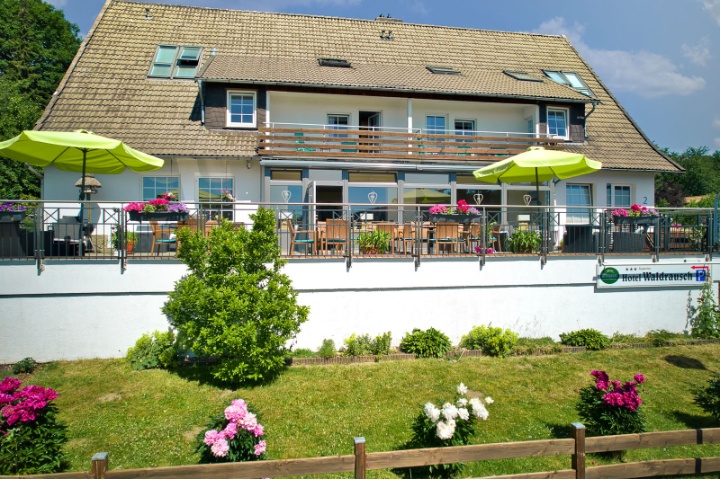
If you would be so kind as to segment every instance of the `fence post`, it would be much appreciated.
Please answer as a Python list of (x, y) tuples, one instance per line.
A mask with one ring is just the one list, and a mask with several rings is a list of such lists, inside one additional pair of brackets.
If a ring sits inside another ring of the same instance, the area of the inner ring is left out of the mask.
[(571, 424), (571, 433), (575, 441), (574, 452), (572, 456), (572, 469), (574, 469), (576, 474), (575, 478), (580, 479), (584, 479), (586, 474), (585, 453), (585, 427), (582, 423), (576, 422)]
[(366, 462), (365, 437), (354, 437), (355, 470), (354, 473), (355, 474), (354, 478), (359, 479), (366, 479)]
[(109, 467), (109, 452), (100, 452), (93, 455), (92, 459), (91, 478), (96, 479), (105, 479), (105, 473)]

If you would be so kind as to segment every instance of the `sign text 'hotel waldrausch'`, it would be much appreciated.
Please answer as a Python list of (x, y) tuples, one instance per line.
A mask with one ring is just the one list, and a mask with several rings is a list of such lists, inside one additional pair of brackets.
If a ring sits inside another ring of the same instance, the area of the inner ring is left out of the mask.
[(701, 287), (704, 282), (710, 278), (710, 264), (698, 263), (681, 263), (677, 264), (656, 264), (650, 265), (646, 264), (598, 265), (597, 270), (596, 285), (598, 289), (664, 287), (672, 286), (683, 287)]

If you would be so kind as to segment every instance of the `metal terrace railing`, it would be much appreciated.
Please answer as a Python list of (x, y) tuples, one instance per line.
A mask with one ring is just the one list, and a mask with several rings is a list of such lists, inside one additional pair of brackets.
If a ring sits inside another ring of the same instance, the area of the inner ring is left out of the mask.
[(178, 243), (176, 231), (184, 227), (209, 235), (220, 219), (231, 221), (236, 228), (252, 229), (252, 215), (261, 206), (275, 211), (277, 236), (282, 255), (290, 259), (313, 258), (342, 258), (349, 264), (356, 258), (409, 257), (419, 264), (422, 257), (479, 257), (482, 261), (495, 256), (539, 255), (543, 257), (565, 255), (648, 255), (656, 259), (662, 255), (712, 255), (718, 246), (712, 238), (716, 220), (711, 209), (667, 209), (654, 216), (632, 217), (614, 217), (609, 209), (499, 205), (476, 206), (473, 214), (431, 214), (429, 205), (403, 204), (350, 204), (264, 203), (256, 204), (224, 202), (209, 209), (207, 204), (187, 204), (188, 212), (181, 214), (132, 215), (124, 210), (126, 204), (87, 202), (83, 208), (84, 224), (79, 221), (79, 202), (44, 202), (23, 200), (14, 202), (27, 208), (20, 212), (0, 212), (0, 260), (36, 261), (40, 267), (46, 260), (61, 259), (67, 261), (119, 260), (124, 267), (130, 262), (148, 260), (177, 260)]
[(550, 148), (561, 148), (562, 140), (543, 135), (512, 132), (453, 131), (440, 132), (417, 130), (410, 132), (397, 128), (294, 124), (280, 124), (272, 123), (259, 128), (258, 155), (276, 157), (357, 158), (427, 161), (456, 160), (493, 161), (524, 152), (529, 146), (544, 146)]

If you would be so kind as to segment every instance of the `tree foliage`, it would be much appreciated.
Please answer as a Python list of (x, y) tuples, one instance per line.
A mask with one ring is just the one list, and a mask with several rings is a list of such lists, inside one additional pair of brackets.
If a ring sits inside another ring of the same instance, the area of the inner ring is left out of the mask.
[(180, 343), (199, 356), (218, 357), (219, 363), (213, 368), (213, 375), (220, 380), (234, 383), (263, 380), (271, 377), (283, 367), (287, 342), (299, 332), (300, 325), (307, 320), (308, 308), (297, 304), (297, 294), (292, 288), (290, 279), (279, 271), (286, 262), (281, 259), (278, 238), (275, 232), (275, 217), (272, 211), (260, 208), (253, 218), (253, 230), (235, 229), (230, 222), (224, 221), (210, 232), (209, 238), (185, 228), (178, 231), (179, 255), (191, 272), (179, 281), (163, 308), (171, 325), (177, 329)]
[[(78, 27), (65, 19), (63, 12), (40, 0), (0, 0), (0, 53), (0, 140), (6, 140), (27, 129), (31, 129), (42, 113), (72, 60), (81, 42)], [(20, 163), (0, 158), (0, 167), (4, 173), (0, 177), (0, 198), (21, 198), (25, 196), (40, 196), (39, 179)]]
[(691, 148), (682, 153), (666, 152), (673, 160), (686, 170), (685, 174), (666, 173), (657, 175), (655, 187), (656, 193), (656, 201), (658, 205), (665, 206), (679, 207), (684, 205), (684, 197), (720, 193), (720, 150), (710, 154), (708, 147)]

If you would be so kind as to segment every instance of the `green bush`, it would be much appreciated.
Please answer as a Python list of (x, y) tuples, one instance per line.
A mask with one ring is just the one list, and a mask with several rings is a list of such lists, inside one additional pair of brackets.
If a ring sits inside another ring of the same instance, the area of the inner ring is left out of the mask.
[(322, 358), (331, 358), (336, 357), (337, 353), (334, 341), (331, 339), (324, 339), (321, 346), (318, 351), (318, 355)]
[(392, 339), (391, 332), (387, 332), (377, 336), (373, 340), (371, 345), (372, 349), (372, 353), (377, 356), (378, 355), (387, 355), (390, 353), (391, 341)]
[(712, 416), (716, 420), (720, 420), (720, 374), (717, 374), (714, 378), (710, 380), (707, 386), (694, 392), (694, 402), (704, 411)]
[(541, 243), (541, 238), (538, 232), (530, 230), (516, 230), (511, 237), (507, 239), (507, 248), (511, 251), (517, 253), (532, 253), (538, 250)]
[(299, 348), (290, 352), (290, 357), (295, 358), (313, 358), (317, 356), (315, 351), (311, 349), (305, 348)]
[(478, 326), (474, 326), (468, 334), (463, 336), (459, 346), (469, 349), (481, 349), (485, 355), (496, 356), (501, 358), (511, 353), (514, 346), (518, 339), (518, 335), (509, 329), (502, 330), (502, 328), (482, 325)]
[(172, 331), (164, 332), (156, 331), (151, 334), (143, 334), (137, 341), (134, 347), (130, 347), (127, 352), (126, 359), (130, 363), (132, 370), (139, 370), (159, 368), (171, 368), (179, 365), (179, 352), (175, 340), (175, 336)]
[(368, 334), (360, 335), (353, 333), (350, 337), (344, 340), (344, 348), (343, 353), (348, 356), (355, 356), (368, 355), (372, 354), (372, 340)]
[(655, 330), (649, 331), (646, 335), (648, 342), (657, 347), (667, 346), (672, 344), (674, 339), (675, 340), (682, 338), (682, 335), (664, 330)]
[(589, 350), (601, 350), (607, 348), (611, 343), (611, 339), (597, 330), (593, 329), (584, 329), (560, 334), (561, 344), (568, 346), (582, 346)]
[(4, 411), (0, 419), (0, 475), (22, 475), (51, 474), (61, 471), (65, 466), (66, 461), (61, 449), (67, 441), (65, 431), (66, 427), (56, 420), (58, 409), (53, 401), (58, 395), (53, 389), (36, 386), (20, 388), (21, 383), (17, 378), (7, 377), (0, 384), (0, 410)]
[(647, 341), (647, 337), (640, 337), (634, 334), (623, 334), (616, 331), (611, 338), (612, 343), (616, 344), (627, 345), (631, 344), (644, 343)]
[(400, 350), (403, 352), (417, 355), (419, 357), (431, 357), (440, 358), (450, 351), (452, 345), (448, 337), (441, 332), (431, 327), (425, 331), (415, 328), (411, 333), (407, 333), (400, 342)]
[(26, 357), (13, 365), (12, 371), (14, 374), (29, 373), (33, 373), (38, 363), (31, 357)]
[(720, 312), (714, 298), (713, 291), (713, 283), (710, 281), (706, 281), (703, 286), (700, 295), (697, 300), (697, 306), (691, 306), (691, 312), (692, 316), (690, 320), (691, 331), (692, 337), (707, 339), (720, 338)]
[(524, 337), (520, 337), (512, 350), (513, 355), (547, 354), (558, 353), (562, 351), (561, 346), (550, 337), (532, 338)]
[(270, 379), (284, 368), (288, 341), (296, 337), (302, 323), (306, 322), (309, 310), (297, 303), (297, 292), (293, 289), (291, 279), (281, 271), (286, 262), (280, 256), (279, 240), (276, 231), (276, 215), (273, 210), (259, 208), (256, 214), (251, 215), (253, 222), (252, 229), (235, 229), (230, 221), (224, 220), (205, 237), (202, 231), (191, 232), (187, 227), (178, 230), (178, 255), (187, 266), (189, 273), (177, 282), (163, 308), (169, 322), (178, 332), (184, 346), (199, 356), (218, 358), (218, 363), (211, 368), (211, 374), (220, 381), (236, 384)]

